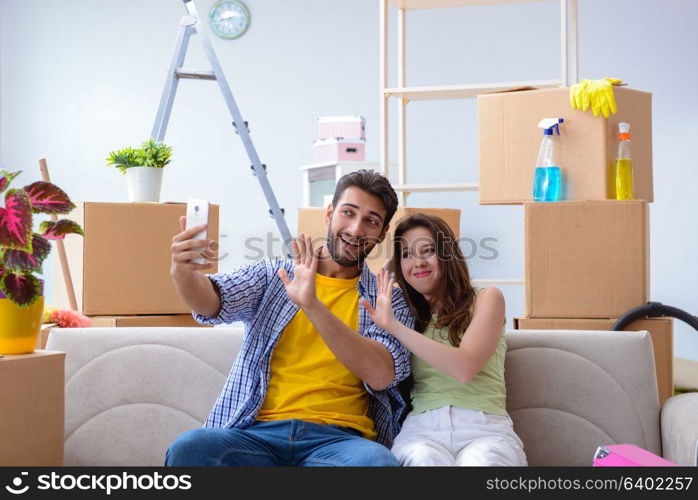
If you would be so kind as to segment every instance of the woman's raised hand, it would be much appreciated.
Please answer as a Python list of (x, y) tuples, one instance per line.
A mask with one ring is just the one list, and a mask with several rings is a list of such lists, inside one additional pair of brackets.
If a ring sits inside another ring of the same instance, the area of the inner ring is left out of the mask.
[(377, 276), (377, 295), (375, 308), (364, 298), (362, 302), (374, 323), (381, 328), (389, 332), (392, 330), (397, 321), (392, 308), (392, 297), (393, 287), (395, 282), (386, 269), (381, 269)]

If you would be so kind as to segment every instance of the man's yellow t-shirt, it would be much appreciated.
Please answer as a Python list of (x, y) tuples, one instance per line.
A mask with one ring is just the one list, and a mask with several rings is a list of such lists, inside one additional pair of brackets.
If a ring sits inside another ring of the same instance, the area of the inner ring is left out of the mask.
[[(370, 396), (366, 391), (362, 381), (339, 362), (319, 334), (302, 309), (300, 309), (284, 329), (272, 355), (270, 384), (257, 420), (268, 421), (298, 419), (316, 423), (345, 426), (358, 430), (368, 439), (375, 439), (376, 434), (369, 409)], [(359, 277), (352, 279), (338, 279), (316, 274), (316, 291), (318, 297), (332, 313), (353, 330), (358, 331), (359, 301), (357, 286)]]

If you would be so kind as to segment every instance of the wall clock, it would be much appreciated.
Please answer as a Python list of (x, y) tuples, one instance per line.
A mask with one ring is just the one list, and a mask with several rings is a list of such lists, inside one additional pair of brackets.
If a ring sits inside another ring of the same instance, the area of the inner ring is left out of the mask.
[(240, 37), (248, 30), (250, 23), (250, 14), (246, 5), (240, 0), (219, 0), (212, 8), (210, 12), (209, 19), (210, 25), (214, 33), (218, 36), (225, 39), (235, 39)]

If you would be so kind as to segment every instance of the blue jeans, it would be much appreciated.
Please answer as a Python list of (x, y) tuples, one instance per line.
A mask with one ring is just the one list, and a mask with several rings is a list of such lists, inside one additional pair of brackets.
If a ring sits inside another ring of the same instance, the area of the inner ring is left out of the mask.
[(399, 466), (398, 461), (388, 448), (362, 437), (358, 431), (341, 426), (319, 424), (293, 419), (268, 422), (256, 422), (245, 428), (200, 428), (191, 430), (179, 435), (166, 452), (165, 466)]

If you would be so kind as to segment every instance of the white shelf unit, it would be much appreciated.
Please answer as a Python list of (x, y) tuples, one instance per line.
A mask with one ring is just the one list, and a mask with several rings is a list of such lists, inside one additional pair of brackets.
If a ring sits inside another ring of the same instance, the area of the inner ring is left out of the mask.
[(551, 88), (560, 86), (560, 80), (542, 80), (540, 81), (510, 82), (489, 84), (471, 85), (431, 86), (420, 87), (390, 88), (384, 89), (385, 97), (395, 97), (408, 102), (412, 101), (472, 98), (483, 92), (494, 92), (514, 88), (529, 86), (540, 88)]
[(443, 183), (441, 184), (401, 184), (393, 185), (393, 188), (399, 193), (437, 192), (447, 192), (470, 191), (478, 191), (479, 187), (477, 183)]
[[(475, 98), (480, 93), (523, 87), (550, 88), (569, 85), (571, 68), (571, 81), (576, 82), (578, 78), (577, 15), (577, 0), (379, 0), (380, 40), (381, 172), (389, 178), (389, 99), (394, 98), (399, 99), (397, 124), (398, 132), (398, 180), (395, 185), (401, 205), (406, 205), (409, 194), (421, 192), (479, 191), (478, 183), (455, 183), (409, 184), (407, 178), (407, 106), (410, 101)], [(544, 80), (418, 87), (409, 87), (406, 80), (406, 44), (407, 10), (484, 6), (503, 4), (543, 2), (558, 1), (560, 6), (561, 74), (560, 80)], [(397, 87), (389, 86), (389, 65), (388, 40), (389, 26), (388, 17), (390, 4), (397, 8)], [(523, 285), (524, 279), (488, 279), (476, 280), (478, 284), (509, 285)], [(567, 59), (571, 47), (572, 65)], [(569, 21), (572, 32), (568, 33)]]
[(535, 1), (554, 1), (552, 0), (388, 0), (398, 8), (406, 10), (429, 9), (475, 6), (482, 5), (504, 4), (527, 3)]

